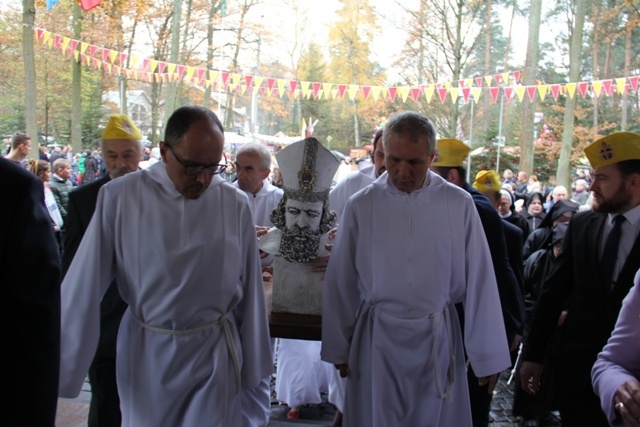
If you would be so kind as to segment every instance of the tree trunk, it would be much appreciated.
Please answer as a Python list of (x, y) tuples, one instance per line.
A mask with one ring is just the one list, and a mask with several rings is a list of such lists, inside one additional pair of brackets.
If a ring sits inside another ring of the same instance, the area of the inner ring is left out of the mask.
[[(541, 17), (542, 0), (531, 0), (530, 6), (528, 40), (524, 71), (524, 86), (530, 86), (535, 85), (537, 73), (539, 50), (539, 37)], [(521, 154), (519, 164), (519, 170), (532, 174), (534, 167), (534, 114), (536, 105), (535, 101), (528, 102), (526, 101), (522, 103), (522, 118), (520, 146)]]
[[(634, 27), (637, 23), (631, 13), (627, 13), (627, 20), (625, 32), (625, 49), (624, 76), (632, 75), (630, 70), (631, 64), (632, 40), (632, 35)], [(628, 111), (628, 90), (623, 91), (621, 110), (621, 131), (627, 131)]]
[[(577, 94), (574, 94), (574, 98), (567, 96), (566, 100), (563, 127), (562, 144), (560, 156), (558, 162), (558, 168), (556, 178), (557, 185), (562, 185), (569, 189), (571, 186), (571, 165), (570, 160), (573, 144), (574, 116)], [(583, 34), (585, 18), (588, 0), (575, 0), (576, 10), (573, 30), (571, 36), (569, 82), (580, 82), (580, 71)]]
[[(492, 28), (491, 24), (492, 18), (492, 0), (487, 0), (485, 20), (485, 27), (486, 31), (485, 36), (485, 47), (484, 70), (484, 75), (490, 75), (493, 69), (492, 65), (491, 50)], [(490, 114), (490, 96), (484, 96), (483, 104), (482, 127), (483, 132), (486, 132), (489, 126)]]
[(39, 159), (39, 149), (38, 151), (39, 140), (36, 108), (37, 104), (34, 41), (35, 7), (34, 0), (23, 0), (23, 26), (22, 30), (25, 77), (25, 106), (26, 132), (32, 139), (33, 147), (29, 157), (35, 159)]
[[(172, 36), (170, 56), (169, 62), (174, 63), (178, 63), (179, 59), (180, 37), (180, 27), (182, 7), (182, 0), (174, 0), (172, 26)], [(164, 121), (165, 127), (169, 118), (176, 108), (176, 104), (177, 86), (175, 81), (168, 81), (165, 99), (165, 108)]]
[[(214, 56), (214, 18), (218, 8), (215, 1), (211, 1), (211, 4), (209, 10), (207, 32), (207, 50), (206, 61), (207, 69), (211, 70), (215, 69), (213, 62)], [(212, 85), (207, 85), (205, 89), (203, 105), (206, 108), (210, 108), (212, 92)], [(206, 76), (206, 80), (209, 80), (209, 76)]]
[[(72, 81), (71, 94), (72, 98), (71, 119), (71, 144), (74, 152), (80, 152), (82, 148), (82, 107), (81, 86), (82, 82), (81, 78), (82, 66), (80, 61), (72, 61)], [(73, 12), (74, 37), (78, 40), (82, 40), (82, 11), (79, 4), (75, 2)]]

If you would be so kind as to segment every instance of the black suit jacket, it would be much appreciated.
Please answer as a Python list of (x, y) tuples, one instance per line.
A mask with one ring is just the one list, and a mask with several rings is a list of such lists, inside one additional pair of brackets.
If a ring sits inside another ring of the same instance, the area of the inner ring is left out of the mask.
[(571, 399), (571, 391), (591, 389), (591, 369), (599, 353), (606, 343), (615, 325), (623, 300), (633, 285), (634, 276), (640, 267), (640, 237), (636, 238), (634, 245), (612, 289), (607, 289), (602, 281), (601, 266), (599, 251), (606, 215), (589, 211), (576, 214), (570, 223), (564, 239), (562, 252), (553, 265), (545, 282), (534, 312), (531, 332), (527, 343), (524, 360), (542, 363), (544, 351), (552, 334), (556, 329), (557, 320), (566, 303), (568, 313), (564, 325), (560, 330), (561, 338), (558, 354), (558, 364), (556, 370), (558, 377), (559, 396)]
[[(65, 223), (66, 230), (64, 238), (64, 249), (62, 265), (65, 275), (88, 227), (96, 207), (97, 199), (100, 188), (111, 180), (108, 175), (89, 184), (78, 187), (69, 194), (68, 214)], [(126, 310), (127, 305), (119, 295), (115, 280), (110, 285), (101, 302), (100, 311), (100, 337), (96, 355), (102, 357), (115, 357), (117, 336), (120, 323), (122, 316)]]
[(44, 191), (42, 181), (35, 175), (5, 159), (0, 157), (0, 193), (3, 203), (0, 212), (0, 269), (2, 276), (2, 306), (3, 344), (0, 381), (4, 390), (0, 405), (0, 425), (13, 426), (44, 426), (49, 427), (54, 425), (57, 402), (60, 355), (60, 261), (50, 217), (44, 203)]

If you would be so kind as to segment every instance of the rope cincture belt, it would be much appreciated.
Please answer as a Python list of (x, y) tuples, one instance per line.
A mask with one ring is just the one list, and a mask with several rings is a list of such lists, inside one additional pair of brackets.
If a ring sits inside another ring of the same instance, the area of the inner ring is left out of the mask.
[(237, 394), (240, 390), (241, 384), (241, 374), (240, 367), (231, 329), (230, 323), (225, 314), (220, 317), (219, 319), (205, 324), (196, 328), (180, 330), (166, 329), (154, 327), (143, 322), (131, 313), (132, 318), (142, 327), (150, 331), (157, 333), (169, 335), (188, 335), (197, 333), (215, 327), (213, 326), (222, 325), (229, 352), (231, 358), (234, 366), (237, 390), (236, 389)]

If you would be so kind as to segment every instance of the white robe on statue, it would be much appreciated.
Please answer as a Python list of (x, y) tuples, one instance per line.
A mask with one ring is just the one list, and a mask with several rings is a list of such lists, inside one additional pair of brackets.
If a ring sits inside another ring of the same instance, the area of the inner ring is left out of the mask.
[(121, 296), (129, 305), (120, 325), (117, 346), (117, 379), (121, 404), (123, 426), (193, 426), (198, 425), (241, 426), (239, 387), (253, 388), (272, 371), (268, 326), (254, 224), (247, 198), (217, 175), (199, 200), (189, 200), (181, 195), (167, 175), (164, 163), (159, 162), (149, 168), (112, 181), (101, 189), (94, 216), (62, 285), (62, 303), (60, 397), (74, 397), (78, 395), (97, 346), (99, 333), (100, 302), (112, 279), (116, 278)]
[[(271, 391), (270, 386), (270, 375), (262, 380), (258, 386), (253, 389), (245, 389), (241, 390), (243, 427), (267, 427), (270, 415), (270, 405), (271, 401), (270, 396)], [(245, 193), (249, 199), (252, 209), (254, 220), (257, 226), (266, 226), (273, 227), (270, 217), (271, 213), (277, 206), (283, 195), (283, 190), (272, 185), (266, 178), (260, 190), (255, 194), (244, 191), (239, 188), (238, 181), (234, 181), (232, 185)], [(262, 266), (273, 264), (274, 255), (269, 255), (260, 260)], [(275, 344), (275, 339), (271, 339), (271, 345), (272, 347), (271, 352), (273, 358), (273, 348)]]
[(399, 192), (388, 180), (385, 173), (371, 185), (352, 197), (345, 208), (325, 278), (322, 342), (322, 359), (334, 364), (349, 363), (343, 425), (354, 426), (471, 426), (471, 420), (462, 337), (454, 303), (463, 302), (465, 307), (465, 341), (467, 353), (474, 371), (481, 377), (500, 372), (511, 364), (491, 258), (479, 217), (470, 195), (429, 171), (425, 186), (411, 193)]

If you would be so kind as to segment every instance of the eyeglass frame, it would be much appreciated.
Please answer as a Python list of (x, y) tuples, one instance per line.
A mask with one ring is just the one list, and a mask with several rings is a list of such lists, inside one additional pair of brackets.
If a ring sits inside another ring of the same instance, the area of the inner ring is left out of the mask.
[[(202, 174), (206, 170), (209, 175), (214, 175), (221, 174), (227, 167), (227, 161), (226, 156), (223, 152), (223, 156), (225, 157), (225, 164), (211, 164), (207, 165), (199, 164), (187, 164), (185, 160), (180, 158), (175, 152), (170, 144), (165, 143), (165, 145), (175, 158), (181, 165), (184, 169), (184, 174), (187, 176), (198, 176)], [(188, 168), (196, 168), (197, 172), (193, 173), (187, 172), (191, 169)], [(215, 172), (210, 169), (214, 167), (216, 167)]]

